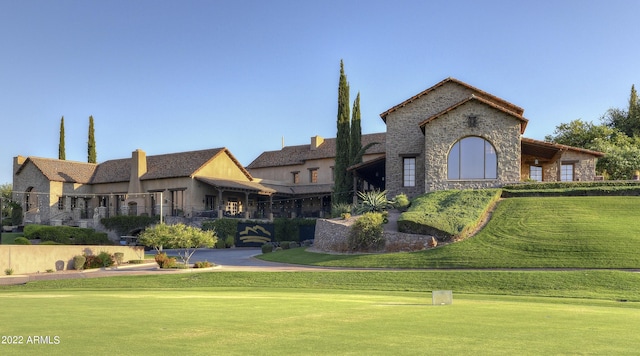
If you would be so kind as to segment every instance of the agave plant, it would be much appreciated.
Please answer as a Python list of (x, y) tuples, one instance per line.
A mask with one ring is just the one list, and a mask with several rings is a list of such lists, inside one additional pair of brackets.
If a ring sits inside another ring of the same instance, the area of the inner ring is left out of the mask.
[(384, 212), (389, 208), (393, 206), (393, 203), (387, 199), (386, 191), (373, 190), (375, 191), (358, 192), (359, 203), (356, 210), (357, 214), (362, 214), (368, 212)]

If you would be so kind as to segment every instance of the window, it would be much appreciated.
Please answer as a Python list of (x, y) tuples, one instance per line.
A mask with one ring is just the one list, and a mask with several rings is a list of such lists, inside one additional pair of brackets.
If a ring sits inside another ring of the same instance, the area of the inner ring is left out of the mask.
[(447, 163), (448, 175), (448, 179), (452, 180), (469, 179), (497, 179), (497, 156), (494, 148), (491, 143), (484, 139), (479, 137), (467, 137), (460, 140), (454, 144), (449, 153)]
[(573, 163), (569, 164), (564, 164), (564, 162), (561, 166), (561, 181), (573, 181), (574, 179), (574, 167)]
[(59, 197), (57, 205), (59, 211), (60, 210), (64, 210), (64, 197)]
[(542, 167), (538, 166), (529, 166), (530, 174), (529, 178), (534, 181), (541, 182), (542, 180)]
[(309, 168), (310, 178), (310, 182), (313, 183), (317, 183), (318, 181), (318, 168), (311, 168), (310, 170)]
[(416, 170), (416, 157), (404, 157), (403, 160), (403, 186), (407, 187), (411, 187), (415, 186)]
[(290, 172), (292, 173), (293, 184), (299, 184), (300, 182), (299, 171)]
[(171, 196), (171, 215), (174, 216), (183, 216), (184, 210), (184, 191), (182, 190), (172, 190), (171, 192), (170, 190)]

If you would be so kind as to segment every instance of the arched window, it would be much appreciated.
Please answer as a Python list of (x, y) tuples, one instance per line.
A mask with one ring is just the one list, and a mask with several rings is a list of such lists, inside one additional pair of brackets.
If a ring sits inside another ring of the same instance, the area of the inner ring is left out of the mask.
[(478, 179), (497, 179), (497, 157), (495, 149), (490, 142), (480, 137), (465, 137), (454, 144), (449, 153), (447, 162), (448, 166), (448, 180)]

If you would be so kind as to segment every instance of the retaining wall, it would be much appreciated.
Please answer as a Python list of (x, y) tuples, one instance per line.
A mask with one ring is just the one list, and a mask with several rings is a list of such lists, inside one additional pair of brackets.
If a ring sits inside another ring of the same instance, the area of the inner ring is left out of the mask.
[(123, 261), (144, 259), (144, 247), (140, 246), (125, 246), (111, 245), (107, 246), (85, 245), (0, 245), (0, 273), (4, 274), (5, 270), (11, 268), (14, 274), (36, 273), (39, 272), (43, 273), (49, 270), (57, 271), (74, 269), (73, 257), (77, 255), (97, 255), (103, 251), (113, 254), (116, 252), (120, 252), (124, 253)]
[[(347, 242), (350, 226), (357, 219), (353, 217), (347, 220), (339, 219), (334, 219), (330, 220), (324, 219), (317, 219), (314, 240), (313, 249), (320, 252), (339, 253), (350, 253)], [(436, 241), (432, 236), (426, 235), (409, 234), (395, 231), (384, 231), (385, 245), (383, 252), (419, 251), (429, 248), (432, 241)]]

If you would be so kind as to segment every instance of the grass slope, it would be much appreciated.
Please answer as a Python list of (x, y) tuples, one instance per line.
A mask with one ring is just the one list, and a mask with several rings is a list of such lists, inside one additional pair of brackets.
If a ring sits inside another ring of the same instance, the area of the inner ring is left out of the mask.
[(260, 257), (266, 260), (323, 266), (406, 268), (585, 268), (598, 269), (607, 268), (630, 269), (640, 268), (640, 220), (636, 217), (640, 208), (640, 197), (616, 197), (559, 197), (537, 198), (509, 198), (500, 202), (487, 225), (475, 236), (463, 241), (420, 252), (367, 255), (332, 255), (295, 251), (284, 251), (278, 254), (267, 254)]

